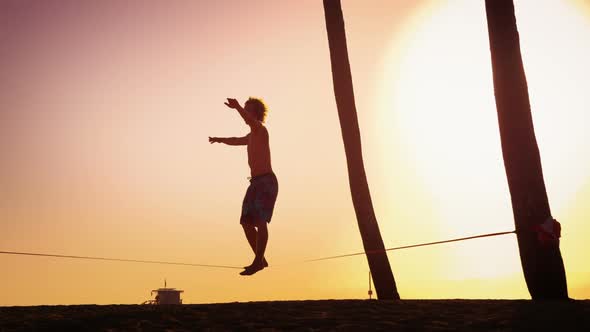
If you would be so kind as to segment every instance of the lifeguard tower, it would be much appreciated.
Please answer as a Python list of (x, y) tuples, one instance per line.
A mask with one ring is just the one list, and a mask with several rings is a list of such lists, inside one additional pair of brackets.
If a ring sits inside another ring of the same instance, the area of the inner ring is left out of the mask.
[(152, 291), (151, 292), (152, 297), (156, 293), (155, 299), (146, 301), (145, 300), (144, 304), (156, 304), (160, 305), (173, 304), (182, 304), (182, 300), (179, 295), (185, 291), (181, 290), (178, 290), (174, 288), (167, 288), (166, 279), (164, 283), (164, 288), (160, 288)]

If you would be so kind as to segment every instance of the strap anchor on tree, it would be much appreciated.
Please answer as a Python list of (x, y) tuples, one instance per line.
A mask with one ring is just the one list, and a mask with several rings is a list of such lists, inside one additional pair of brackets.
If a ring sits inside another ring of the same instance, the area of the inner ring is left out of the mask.
[(559, 246), (559, 240), (561, 236), (561, 225), (557, 220), (552, 217), (548, 217), (544, 223), (540, 224), (535, 224), (532, 228), (536, 234), (538, 242), (543, 246)]

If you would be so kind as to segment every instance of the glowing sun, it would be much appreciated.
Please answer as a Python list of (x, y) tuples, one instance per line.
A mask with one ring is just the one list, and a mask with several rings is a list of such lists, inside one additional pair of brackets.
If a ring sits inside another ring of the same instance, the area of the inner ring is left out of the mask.
[[(393, 44), (381, 81), (381, 88), (376, 99), (378, 104), (381, 130), (390, 133), (388, 139), (395, 140), (404, 146), (404, 157), (414, 169), (415, 181), (434, 203), (432, 207), (439, 219), (433, 221), (449, 236), (511, 230), (514, 226), (501, 151), (493, 89), (484, 1), (456, 0), (442, 3), (437, 1), (417, 12), (410, 23), (402, 41)], [(569, 208), (573, 196), (590, 178), (590, 68), (590, 19), (573, 1), (515, 1), (516, 12), (536, 134), (539, 145), (550, 202), (557, 218)], [(463, 277), (482, 278), (521, 272), (514, 237), (474, 243), (467, 252), (459, 246), (456, 253), (459, 269), (456, 273)]]

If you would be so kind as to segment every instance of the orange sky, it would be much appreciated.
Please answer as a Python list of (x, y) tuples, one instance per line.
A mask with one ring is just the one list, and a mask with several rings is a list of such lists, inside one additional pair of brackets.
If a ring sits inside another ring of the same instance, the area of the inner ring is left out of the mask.
[[(264, 98), (271, 110), (268, 120), (274, 168), (281, 186), (270, 231), (268, 258), (272, 267), (248, 279), (231, 270), (0, 255), (0, 305), (139, 303), (151, 297), (149, 291), (164, 284), (183, 289), (186, 303), (295, 299), (366, 298), (368, 269), (365, 256), (315, 263), (300, 263), (305, 259), (361, 251), (362, 247), (350, 198), (344, 153), (332, 89), (328, 49), (321, 1), (220, 1), (215, 3), (194, 1), (106, 1), (87, 3), (48, 1), (3, 1), (0, 5), (0, 187), (0, 250), (6, 250), (244, 266), (253, 258), (237, 220), (249, 173), (244, 148), (208, 144), (207, 136), (242, 136), (248, 129), (240, 118), (222, 104), (226, 96), (243, 100), (251, 95)], [(373, 0), (343, 2), (367, 174), (377, 215), (386, 247), (514, 229), (501, 155), (493, 97), (483, 1)], [(537, 135), (553, 214), (563, 225), (562, 249), (572, 298), (590, 298), (588, 258), (590, 179), (588, 99), (590, 11), (584, 1), (546, 0), (542, 4), (532, 1), (515, 1)], [(391, 263), (402, 298), (528, 298), (513, 236), (389, 253)], [(545, 19), (554, 13), (556, 24), (548, 25)]]

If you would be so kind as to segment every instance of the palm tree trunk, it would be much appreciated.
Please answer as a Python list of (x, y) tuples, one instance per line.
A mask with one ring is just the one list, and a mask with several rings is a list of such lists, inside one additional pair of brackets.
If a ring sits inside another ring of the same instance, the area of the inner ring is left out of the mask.
[(323, 0), (324, 7), (332, 70), (334, 90), (345, 150), (346, 155), (351, 193), (360, 232), (374, 282), (376, 292), (379, 299), (399, 299), (399, 296), (373, 208), (370, 194), (363, 163), (360, 134), (355, 104), (352, 80), (347, 48), (344, 23), (340, 0)]
[(558, 241), (543, 243), (533, 229), (552, 218), (544, 181), (539, 151), (535, 136), (531, 113), (527, 83), (520, 50), (519, 38), (514, 11), (513, 0), (485, 0), (493, 74), (494, 88), (504, 162), (510, 192), (521, 261), (527, 286), (533, 300), (558, 299), (568, 299), (567, 285), (564, 267)]

